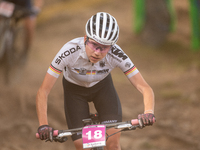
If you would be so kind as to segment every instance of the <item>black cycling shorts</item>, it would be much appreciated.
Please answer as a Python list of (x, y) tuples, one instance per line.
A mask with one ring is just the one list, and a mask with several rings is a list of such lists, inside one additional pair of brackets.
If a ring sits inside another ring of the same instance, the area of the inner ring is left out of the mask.
[[(110, 73), (107, 77), (92, 87), (87, 88), (85, 87), (79, 86), (69, 82), (63, 77), (64, 98), (65, 114), (68, 126), (69, 129), (78, 128), (83, 126), (82, 120), (88, 118), (89, 118), (90, 113), (89, 111), (89, 107), (88, 102), (93, 102), (97, 112), (98, 112), (100, 121), (103, 123), (107, 123), (120, 122), (122, 121), (122, 112), (121, 105), (120, 101), (113, 84), (112, 79)], [(72, 139), (73, 141), (78, 139), (81, 138), (81, 133), (76, 135), (72, 135)]]
[(3, 1), (8, 1), (13, 3), (17, 5), (23, 6), (24, 7), (31, 8), (32, 6), (31, 0), (5, 0)]

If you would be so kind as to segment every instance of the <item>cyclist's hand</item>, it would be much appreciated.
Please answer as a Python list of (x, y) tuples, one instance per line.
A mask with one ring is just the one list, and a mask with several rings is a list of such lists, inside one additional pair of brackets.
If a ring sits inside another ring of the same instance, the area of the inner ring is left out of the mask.
[(142, 128), (149, 125), (153, 125), (155, 118), (154, 114), (150, 113), (145, 113), (147, 114), (139, 114), (138, 117), (140, 127)]
[(53, 133), (54, 129), (51, 127), (47, 125), (43, 125), (39, 127), (38, 130), (39, 138), (42, 140), (51, 141), (52, 143), (53, 139)]

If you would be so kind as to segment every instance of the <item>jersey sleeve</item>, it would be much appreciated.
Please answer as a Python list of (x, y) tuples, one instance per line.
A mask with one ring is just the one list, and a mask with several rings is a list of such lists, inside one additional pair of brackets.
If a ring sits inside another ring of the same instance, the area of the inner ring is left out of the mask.
[(130, 78), (135, 75), (139, 72), (135, 65), (133, 64), (131, 68), (124, 72), (125, 75), (129, 78)]
[(59, 76), (62, 72), (62, 70), (60, 70), (53, 66), (53, 63), (52, 65), (53, 61), (51, 64), (48, 69), (47, 72), (51, 75), (57, 78), (59, 77)]
[(69, 44), (65, 44), (56, 55), (50, 65), (47, 71), (49, 74), (57, 78), (58, 78), (61, 73), (62, 73), (63, 69), (67, 66), (67, 62), (71, 61), (70, 60), (70, 51), (68, 49), (69, 45), (68, 47)]
[(112, 65), (114, 65), (114, 67), (119, 67), (124, 73), (128, 78), (130, 78), (135, 75), (139, 72), (138, 70), (131, 60), (118, 45), (115, 44), (112, 48), (111, 51), (111, 53), (109, 54), (112, 58)]

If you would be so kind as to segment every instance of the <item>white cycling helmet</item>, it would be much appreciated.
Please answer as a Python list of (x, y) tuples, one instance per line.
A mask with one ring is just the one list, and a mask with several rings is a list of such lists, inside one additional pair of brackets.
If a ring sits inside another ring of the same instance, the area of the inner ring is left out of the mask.
[(117, 22), (115, 18), (109, 14), (104, 12), (100, 12), (94, 15), (87, 21), (86, 26), (86, 33), (88, 37), (103, 45), (113, 45), (117, 42), (119, 34), (119, 28)]

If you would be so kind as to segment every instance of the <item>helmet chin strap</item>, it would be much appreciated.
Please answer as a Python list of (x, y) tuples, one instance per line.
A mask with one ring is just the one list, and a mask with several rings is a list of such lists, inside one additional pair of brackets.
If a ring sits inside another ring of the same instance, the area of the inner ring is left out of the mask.
[(88, 35), (84, 44), (86, 45), (86, 44), (89, 39)]
[[(89, 38), (88, 36), (85, 42), (85, 46), (86, 44), (86, 43), (89, 39)], [(92, 62), (89, 60), (88, 58), (88, 62)], [(92, 63), (92, 66), (94, 66), (94, 63)]]

